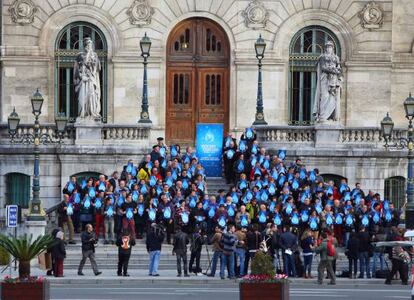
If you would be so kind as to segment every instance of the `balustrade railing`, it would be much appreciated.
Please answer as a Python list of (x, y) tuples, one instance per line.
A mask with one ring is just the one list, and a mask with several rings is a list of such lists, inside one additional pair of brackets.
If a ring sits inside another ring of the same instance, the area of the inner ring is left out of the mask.
[(124, 141), (130, 140), (135, 141), (144, 140), (148, 139), (149, 135), (150, 129), (149, 127), (144, 127), (121, 125), (105, 125), (102, 130), (102, 139), (105, 140), (126, 140)]
[[(259, 140), (265, 143), (276, 143), (297, 144), (299, 143), (310, 146), (315, 143), (315, 138), (317, 134), (317, 127), (313, 126), (265, 126), (261, 127), (257, 127), (256, 129)], [(349, 145), (356, 145), (370, 147), (384, 147), (384, 140), (381, 133), (381, 129), (376, 127), (346, 127), (339, 129), (339, 138), (336, 142), (340, 145), (344, 146)], [(406, 137), (407, 133), (407, 129), (394, 129), (391, 138), (390, 143), (398, 141), (402, 137)]]
[[(112, 125), (104, 124), (102, 128), (102, 139), (106, 144), (110, 144), (112, 142), (122, 141), (129, 142), (148, 140), (150, 127), (129, 125)], [(76, 134), (76, 129), (73, 124), (69, 124), (64, 132), (62, 140), (63, 144), (75, 144)], [(17, 139), (24, 135), (32, 134), (34, 130), (32, 124), (20, 124), (17, 130), (15, 137)], [(41, 134), (48, 135), (51, 137), (57, 137), (56, 126), (55, 124), (40, 124)], [(11, 143), (9, 134), (7, 124), (0, 124), (0, 138), (1, 144), (9, 144)]]
[(315, 138), (315, 132), (314, 127), (292, 126), (268, 126), (264, 127), (256, 128), (259, 140), (266, 142), (277, 142), (282, 143), (280, 142), (291, 143), (289, 142), (297, 143), (295, 142), (302, 143), (309, 143), (314, 142)]

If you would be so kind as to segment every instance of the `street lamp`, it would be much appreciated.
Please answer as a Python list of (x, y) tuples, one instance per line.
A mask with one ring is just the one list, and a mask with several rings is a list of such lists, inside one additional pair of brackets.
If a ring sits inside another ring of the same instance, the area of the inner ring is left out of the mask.
[(31, 98), (32, 112), (35, 117), (35, 120), (33, 129), (33, 133), (27, 131), (20, 134), (18, 132), (18, 128), (20, 121), (20, 119), (14, 108), (8, 119), (8, 129), (12, 144), (34, 144), (34, 167), (33, 186), (32, 188), (33, 194), (30, 206), (30, 210), (28, 218), (29, 221), (43, 221), (45, 217), (41, 215), (41, 207), (39, 177), (39, 165), (40, 153), (39, 144), (51, 144), (62, 143), (62, 139), (67, 125), (67, 118), (63, 115), (58, 115), (55, 121), (56, 123), (56, 128), (57, 138), (47, 133), (42, 133), (40, 127), (39, 118), (44, 99), (38, 89)]
[(148, 106), (148, 93), (147, 70), (147, 63), (148, 65), (147, 59), (150, 55), (151, 41), (145, 32), (145, 36), (141, 39), (140, 43), (141, 55), (144, 59), (143, 63), (144, 67), (143, 84), (143, 88), (142, 101), (140, 119), (137, 123), (145, 123), (150, 124), (152, 123), (149, 117)]
[(256, 57), (258, 60), (258, 83), (257, 92), (256, 109), (255, 120), (252, 125), (267, 125), (267, 123), (264, 118), (263, 108), (263, 104), (262, 81), (262, 59), (264, 58), (264, 54), (266, 46), (266, 44), (263, 38), (262, 38), (260, 34), (259, 37), (256, 41), (254, 46), (255, 46)]
[(408, 153), (407, 157), (408, 159), (407, 182), (407, 188), (406, 192), (407, 196), (407, 204), (405, 210), (405, 225), (407, 229), (414, 229), (414, 173), (413, 175), (414, 167), (414, 133), (413, 126), (412, 122), (414, 117), (414, 99), (410, 93), (408, 98), (404, 102), (404, 108), (406, 113), (406, 117), (409, 121), (408, 128), (407, 137), (400, 137), (398, 141), (390, 145), (389, 143), (392, 139), (392, 132), (394, 127), (394, 123), (388, 113), (381, 122), (381, 127), (382, 135), (385, 141), (385, 145), (386, 149), (392, 148), (401, 149), (408, 148)]

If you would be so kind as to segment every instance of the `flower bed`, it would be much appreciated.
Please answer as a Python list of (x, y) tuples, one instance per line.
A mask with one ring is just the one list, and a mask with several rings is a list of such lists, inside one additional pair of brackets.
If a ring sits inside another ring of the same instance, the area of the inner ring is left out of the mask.
[(25, 279), (13, 278), (6, 276), (1, 283), (1, 300), (50, 300), (49, 287), (49, 282), (42, 277), (29, 277)]
[(274, 276), (264, 275), (250, 275), (243, 277), (243, 278), (239, 285), (240, 296), (240, 300), (251, 300), (255, 299), (266, 300), (289, 300), (289, 281), (287, 276), (282, 274), (278, 274)]

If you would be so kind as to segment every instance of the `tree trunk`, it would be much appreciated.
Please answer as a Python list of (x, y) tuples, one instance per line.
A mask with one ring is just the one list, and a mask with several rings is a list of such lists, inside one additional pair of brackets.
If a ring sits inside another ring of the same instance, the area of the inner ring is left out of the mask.
[(19, 261), (19, 278), (26, 278), (30, 277), (30, 261)]

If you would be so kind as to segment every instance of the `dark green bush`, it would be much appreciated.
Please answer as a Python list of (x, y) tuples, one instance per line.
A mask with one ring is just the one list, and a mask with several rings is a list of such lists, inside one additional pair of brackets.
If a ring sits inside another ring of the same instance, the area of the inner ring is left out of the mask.
[(275, 275), (275, 269), (273, 264), (272, 257), (261, 251), (258, 251), (252, 261), (251, 268), (251, 274), (254, 275), (265, 275), (270, 277), (274, 277)]

